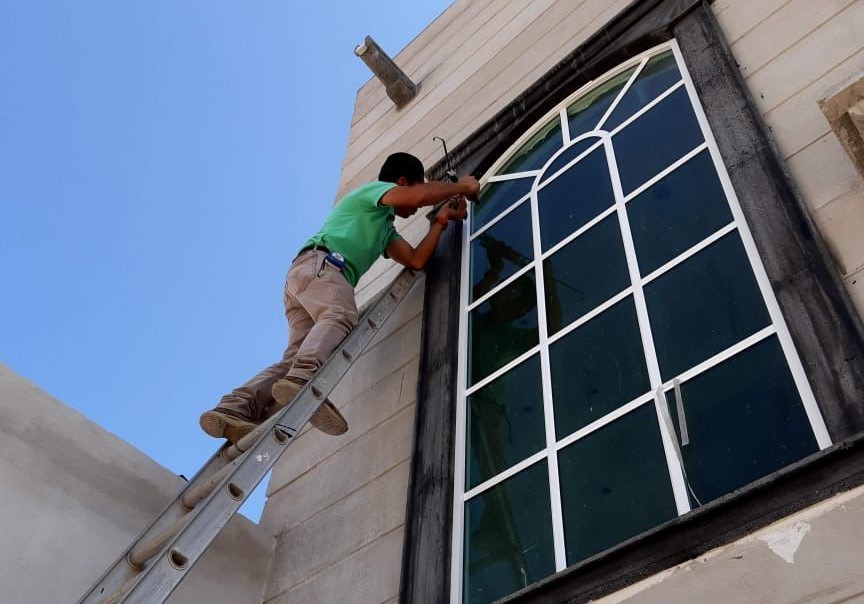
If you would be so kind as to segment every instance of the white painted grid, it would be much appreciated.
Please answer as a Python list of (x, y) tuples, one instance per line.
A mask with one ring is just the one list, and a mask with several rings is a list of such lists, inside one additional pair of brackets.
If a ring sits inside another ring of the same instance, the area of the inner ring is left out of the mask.
[[(558, 451), (649, 402), (654, 402), (674, 495), (679, 515), (690, 510), (688, 487), (680, 456), (676, 454), (677, 436), (662, 419), (668, 412), (655, 397), (655, 391), (662, 393), (722, 363), (750, 347), (774, 335), (778, 337), (819, 447), (824, 448), (832, 444), (827, 430), (744, 218), (738, 201), (678, 46), (674, 40), (648, 51), (610, 72), (604, 80), (614, 77), (638, 63), (638, 67), (598, 124), (598, 129), (607, 120), (652, 56), (672, 49), (682, 78), (629, 118), (611, 132), (596, 131), (581, 135), (570, 145), (591, 135), (602, 139), (542, 184), (550, 182), (601, 145), (606, 149), (616, 204), (544, 253), (539, 238), (538, 184), (543, 172), (568, 145), (569, 133), (567, 105), (597, 84), (592, 81), (567, 99), (548, 116), (520, 137), (490, 170), (491, 175), (518, 148), (556, 113), (561, 121), (565, 145), (538, 171), (516, 175), (486, 176), (486, 182), (534, 176), (532, 192), (506, 209), (507, 214), (527, 199), (531, 202), (534, 260), (483, 297), (484, 301), (533, 268), (536, 282), (539, 343), (506, 365), (469, 388), (467, 384), (467, 338), (468, 312), (482, 302), (467, 303), (470, 276), (468, 272), (469, 243), (500, 217), (472, 236), (467, 228), (463, 245), (463, 287), (460, 317), (459, 378), (456, 454), (456, 487), (454, 495), (453, 565), (451, 576), (451, 604), (462, 603), (465, 502), (544, 459), (548, 461), (556, 571), (566, 568), (566, 561), (557, 459)], [(772, 322), (769, 326), (665, 382), (660, 374), (642, 287), (735, 230), (739, 232)], [(556, 440), (550, 373), (549, 346), (632, 294), (634, 299), (652, 390), (560, 440)], [(627, 217), (627, 203), (707, 149), (711, 156), (733, 214), (734, 220), (643, 278), (640, 273)], [(465, 492), (466, 398), (538, 352), (540, 356), (546, 441), (546, 448)], [(618, 215), (631, 281), (630, 286), (550, 337), (546, 320), (545, 291), (542, 261), (613, 213)], [(611, 137), (683, 86), (688, 94), (705, 141), (628, 195), (623, 195)]]

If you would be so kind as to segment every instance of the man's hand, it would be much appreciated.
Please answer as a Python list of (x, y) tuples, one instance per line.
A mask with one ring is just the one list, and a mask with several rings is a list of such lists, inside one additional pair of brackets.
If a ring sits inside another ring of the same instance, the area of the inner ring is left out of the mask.
[[(436, 214), (436, 217), (442, 217), (449, 221), (461, 221), (467, 217), (467, 202), (464, 195), (458, 195), (453, 198), (450, 203), (445, 204)], [(470, 179), (474, 177), (466, 177)]]
[(475, 197), (479, 191), (480, 187), (479, 181), (474, 177), (470, 175), (467, 175), (459, 178), (458, 183), (464, 187), (463, 195), (467, 197)]

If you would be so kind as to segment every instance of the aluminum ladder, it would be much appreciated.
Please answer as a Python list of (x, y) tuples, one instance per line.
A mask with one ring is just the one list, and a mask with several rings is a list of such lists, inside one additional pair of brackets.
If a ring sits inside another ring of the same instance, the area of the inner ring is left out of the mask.
[(129, 547), (80, 600), (77, 604), (163, 604), (202, 554), (273, 466), (322, 402), (326, 399), (383, 325), (405, 298), (421, 273), (404, 269), (385, 294), (365, 313), (356, 326), (330, 358), (290, 404), (235, 444), (227, 443), (213, 455), (177, 497)]

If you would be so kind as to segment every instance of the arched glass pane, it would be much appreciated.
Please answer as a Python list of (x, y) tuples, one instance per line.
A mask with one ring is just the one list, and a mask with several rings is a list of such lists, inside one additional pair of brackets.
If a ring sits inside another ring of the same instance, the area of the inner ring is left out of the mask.
[(545, 447), (545, 440), (542, 390), (539, 355), (535, 355), (469, 396), (467, 408), (466, 489), (470, 489), (521, 461)]
[(537, 344), (539, 340), (536, 292), (536, 281), (532, 270), (503, 288), (469, 313), (469, 353), (471, 360), (469, 367), (469, 384), (476, 383), (524, 353)]
[(751, 269), (739, 235), (734, 231), (649, 283), (644, 290), (661, 373), (664, 380), (670, 379), (769, 325), (771, 320)]
[(559, 454), (559, 465), (567, 563), (572, 565), (612, 546), (675, 517), (677, 512), (670, 482), (656, 415), (653, 405), (646, 404), (562, 450)]
[(595, 137), (591, 137), (578, 142), (571, 145), (553, 160), (544, 171), (542, 178), (544, 180), (551, 178), (560, 170), (566, 166), (570, 162), (574, 160), (593, 146), (598, 144), (599, 139)]
[(541, 241), (544, 250), (549, 249), (606, 209), (614, 204), (614, 196), (605, 152), (602, 146), (538, 190)]
[(553, 573), (555, 569), (549, 494), (548, 468), (546, 462), (540, 462), (466, 502), (465, 507), (465, 573), (463, 601), (469, 604), (489, 604)]
[[(818, 451), (818, 446), (777, 337), (771, 337), (681, 385), (682, 400), (690, 444), (681, 448), (688, 479), (697, 498), (704, 504)], [(676, 405), (669, 404), (675, 430), (679, 427)]]
[(650, 386), (633, 298), (629, 297), (550, 345), (551, 373), (557, 435), (560, 439), (598, 419), (650, 390)]
[(477, 237), (471, 241), (471, 289), (469, 293), (470, 301), (474, 301), (493, 289), (496, 285), (517, 272), (533, 260), (533, 243), (531, 228), (530, 205), (522, 204)]
[(504, 166), (497, 174), (509, 174), (540, 169), (548, 160), (557, 151), (563, 146), (563, 137), (560, 119), (556, 117), (547, 124), (524, 144)]
[(617, 215), (613, 214), (556, 252), (544, 261), (544, 277), (548, 333), (552, 335), (629, 286), (630, 280)]
[(488, 184), (480, 191), (477, 202), (471, 204), (472, 218), (472, 232), (477, 232), (502, 212), (529, 193), (534, 180), (533, 178), (516, 179), (494, 182)]
[(705, 150), (633, 199), (627, 204), (627, 209), (641, 274), (645, 276), (731, 222), (733, 218), (726, 197), (709, 152)]
[(636, 69), (635, 66), (603, 83), (583, 96), (577, 101), (568, 107), (567, 112), (568, 116), (570, 140), (572, 140), (585, 133), (597, 128), (599, 122), (621, 91)]
[(613, 143), (624, 194), (627, 195), (704, 142), (703, 136), (686, 90), (682, 87), (634, 121), (613, 137)]
[(611, 131), (674, 84), (680, 81), (681, 77), (672, 50), (650, 59), (631, 87), (626, 92), (617, 106), (610, 116), (602, 126), (604, 130)]

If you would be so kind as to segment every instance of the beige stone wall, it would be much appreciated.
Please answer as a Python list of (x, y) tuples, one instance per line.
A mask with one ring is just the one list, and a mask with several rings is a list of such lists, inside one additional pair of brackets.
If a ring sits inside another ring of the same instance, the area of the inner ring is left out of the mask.
[[(137, 536), (182, 489), (182, 479), (54, 399), (0, 364), (0, 535), (0, 601), (4, 604), (51, 604), (76, 602)], [(172, 604), (260, 604), (272, 551), (273, 537), (244, 517), (234, 517), (168, 601)]]
[(857, 307), (864, 315), (864, 183), (817, 104), (864, 76), (864, 1), (854, 0), (717, 0), (714, 9), (753, 96), (767, 123), (814, 219), (825, 239)]

